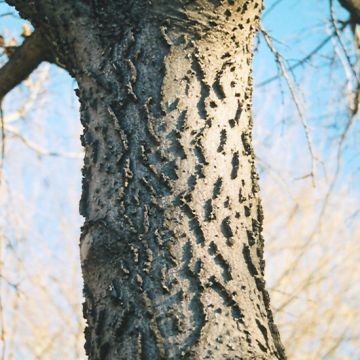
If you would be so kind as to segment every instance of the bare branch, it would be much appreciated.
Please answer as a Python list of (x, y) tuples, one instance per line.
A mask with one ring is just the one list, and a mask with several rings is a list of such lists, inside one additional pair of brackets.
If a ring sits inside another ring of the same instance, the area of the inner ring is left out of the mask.
[(0, 70), (0, 102), (4, 97), (5, 95), (29, 76), (38, 66), (43, 61), (51, 61), (52, 56), (46, 41), (39, 30), (35, 30), (33, 34), (24, 40), (23, 44), (17, 48), (9, 60)]
[(285, 79), (289, 89), (292, 98), (301, 121), (303, 127), (308, 149), (311, 159), (311, 171), (306, 177), (311, 176), (313, 184), (315, 187), (315, 162), (316, 158), (311, 141), (309, 127), (306, 120), (304, 115), (301, 109), (300, 103), (297, 97), (297, 95), (290, 77), (283, 60), (279, 52), (275, 48), (269, 35), (261, 25), (260, 30), (262, 33), (269, 48), (274, 55), (277, 63), (278, 63), (280, 70)]
[[(307, 63), (331, 40), (336, 33), (335, 34), (335, 31), (325, 38), (313, 49), (303, 58), (298, 61), (293, 65), (288, 67), (288, 71), (290, 72), (303, 65)], [(256, 85), (259, 86), (264, 86), (274, 81), (275, 80), (279, 79), (279, 75), (275, 75)], [(349, 24), (345, 22), (343, 23), (342, 23), (339, 30), (343, 32), (344, 28)]]
[[(295, 69), (311, 60), (311, 58), (321, 50), (331, 39), (334, 34), (331, 34), (331, 35), (327, 37), (307, 55), (302, 59), (297, 62), (292, 66), (287, 69), (290, 71), (295, 70)], [(264, 86), (274, 81), (275, 80), (279, 79), (279, 75), (275, 75), (257, 84), (257, 86)]]
[(19, 138), (23, 144), (33, 151), (39, 156), (61, 157), (64, 158), (76, 158), (83, 159), (83, 155), (80, 151), (79, 153), (75, 152), (64, 152), (50, 151), (44, 148), (43, 148), (30, 140), (23, 135), (15, 128), (7, 125), (6, 130), (7, 132), (15, 137)]
[(330, 0), (330, 18), (332, 26), (333, 26), (336, 37), (340, 45), (348, 63), (350, 69), (353, 74), (354, 78), (358, 80), (358, 77), (355, 69), (350, 58), (350, 56), (343, 41), (341, 36), (340, 31), (337, 25), (334, 13), (334, 9), (333, 0)]
[(0, 14), (0, 17), (12, 16), (15, 15), (11, 12), (6, 12), (8, 13), (4, 13)]
[(269, 15), (283, 0), (277, 0), (276, 2), (271, 5), (269, 9), (267, 9), (263, 15), (263, 19)]
[(3, 112), (1, 101), (0, 102), (0, 114), (1, 132), (1, 150), (0, 169), (0, 183), (1, 185), (2, 176), (3, 162), (5, 155), (5, 126)]

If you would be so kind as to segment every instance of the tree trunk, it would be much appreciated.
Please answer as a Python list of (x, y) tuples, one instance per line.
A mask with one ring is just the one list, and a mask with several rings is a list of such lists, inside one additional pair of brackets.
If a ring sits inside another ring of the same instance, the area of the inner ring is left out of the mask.
[(85, 346), (89, 359), (285, 359), (284, 351), (271, 313), (268, 294), (265, 290), (262, 229), (263, 214), (260, 202), (251, 136), (252, 60), (252, 43), (262, 7), (262, 0), (228, 0), (78, 1), (55, 8), (45, 0), (41, 11), (21, 1), (20, 10), (47, 30), (49, 41), (55, 48), (59, 60), (77, 80), (84, 134), (81, 139), (86, 151), (83, 173), (83, 193), (80, 206), (81, 213), (85, 218), (80, 244), (85, 296), (84, 315), (87, 321)]

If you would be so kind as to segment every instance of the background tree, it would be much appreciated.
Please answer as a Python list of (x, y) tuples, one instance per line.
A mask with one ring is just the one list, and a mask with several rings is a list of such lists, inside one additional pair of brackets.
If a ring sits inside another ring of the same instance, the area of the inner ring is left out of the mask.
[[(268, 241), (268, 264), (269, 284), (276, 309), (276, 314), (289, 358), (300, 359), (355, 359), (359, 356), (358, 349), (359, 330), (358, 288), (353, 284), (358, 283), (358, 241), (359, 207), (358, 106), (358, 78), (359, 70), (357, 28), (343, 9), (335, 2), (320, 1), (317, 8), (312, 7), (307, 9), (298, 2), (274, 2), (275, 7), (269, 7), (265, 14), (263, 27), (269, 29), (286, 14), (291, 14), (289, 24), (279, 26), (282, 30), (286, 27), (287, 31), (268, 32), (272, 48), (269, 52), (275, 60), (273, 69), (265, 76), (259, 76), (255, 93), (259, 101), (257, 119), (261, 119), (255, 137), (264, 143), (257, 145), (265, 209), (265, 237)], [(268, 115), (275, 113), (272, 121), (268, 122)], [(296, 28), (296, 17), (301, 20)], [(309, 152), (309, 139), (313, 153)], [(264, 105), (265, 97), (271, 100)], [(278, 213), (289, 214), (282, 218)], [(302, 19), (312, 19), (304, 24)], [(266, 63), (267, 68), (271, 68), (271, 63)], [(307, 126), (308, 138), (304, 134)], [(315, 168), (315, 176), (310, 175)]]

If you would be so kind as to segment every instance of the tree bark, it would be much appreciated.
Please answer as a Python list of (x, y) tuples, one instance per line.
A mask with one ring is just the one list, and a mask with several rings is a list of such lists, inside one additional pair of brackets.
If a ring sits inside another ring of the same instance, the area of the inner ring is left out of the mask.
[(264, 280), (263, 239), (261, 235), (263, 215), (259, 197), (258, 177), (255, 167), (251, 136), (252, 120), (251, 108), (252, 90), (252, 43), (262, 7), (262, 0), (233, 1), (229, 0), (80, 1), (66, 2), (55, 8), (50, 1), (44, 0), (40, 12), (24, 1), (18, 1), (18, 7), (46, 32), (60, 60), (77, 80), (83, 127), (82, 142), (86, 152), (83, 173), (83, 192), (79, 210), (85, 218), (80, 244), (85, 297), (84, 314), (87, 321), (85, 348), (90, 359), (284, 359), (285, 355), (272, 315)]

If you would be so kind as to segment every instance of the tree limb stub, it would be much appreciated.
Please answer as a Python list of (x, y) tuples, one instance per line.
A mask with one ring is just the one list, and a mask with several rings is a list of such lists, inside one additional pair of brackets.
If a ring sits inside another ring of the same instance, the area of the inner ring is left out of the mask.
[(51, 61), (52, 55), (47, 43), (39, 30), (35, 30), (33, 34), (24, 40), (23, 44), (16, 49), (14, 53), (9, 59), (9, 60), (0, 70), (0, 102), (4, 97), (5, 95), (29, 76), (38, 66), (43, 61)]
[(340, 4), (347, 10), (349, 11), (353, 20), (354, 21), (359, 24), (360, 22), (360, 0), (339, 0)]

